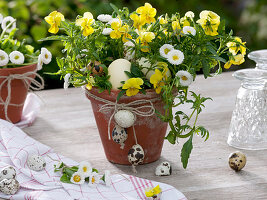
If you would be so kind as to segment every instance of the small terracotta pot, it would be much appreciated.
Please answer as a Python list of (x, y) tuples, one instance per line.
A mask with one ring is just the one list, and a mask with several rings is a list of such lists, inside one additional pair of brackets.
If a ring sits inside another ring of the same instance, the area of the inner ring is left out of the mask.
[[(15, 104), (22, 104), (22, 106), (8, 106), (7, 116), (11, 121), (12, 123), (16, 123), (20, 121), (21, 119), (23, 107), (27, 94), (29, 87), (26, 87), (23, 81), (21, 80), (15, 79), (11, 81), (11, 99), (10, 103)], [(34, 65), (22, 66), (24, 67), (10, 68), (0, 69), (0, 76), (7, 76), (13, 74), (22, 74), (36, 70), (36, 64), (32, 64)], [(7, 83), (5, 83), (0, 91), (1, 98), (5, 101), (8, 93), (7, 87)], [(4, 111), (4, 106), (0, 104), (0, 118), (6, 120), (6, 119)], [(0, 85), (4, 80), (2, 77), (0, 80)], [(30, 77), (34, 78), (34, 75), (30, 76)]]
[[(136, 116), (136, 120), (134, 125), (137, 138), (139, 144), (143, 147), (145, 154), (144, 163), (150, 163), (158, 160), (161, 154), (163, 144), (168, 124), (166, 122), (162, 122), (155, 114), (153, 116), (149, 117)], [(120, 164), (126, 165), (130, 165), (128, 158), (128, 152), (131, 147), (135, 144), (135, 141), (132, 127), (127, 128), (128, 138), (125, 142), (124, 149), (121, 149), (119, 144), (115, 143), (112, 139), (110, 141), (108, 138), (108, 122), (114, 110), (111, 110), (106, 113), (99, 112), (100, 107), (105, 104), (104, 103), (94, 99), (86, 94), (87, 97), (91, 102), (95, 118), (104, 149), (107, 158), (110, 162)], [(118, 103), (128, 103), (137, 100), (142, 100), (144, 99), (149, 100), (159, 98), (159, 100), (153, 102), (154, 108), (161, 113), (164, 113), (164, 104), (160, 98), (160, 95), (156, 94), (153, 90), (147, 90), (146, 95), (139, 93), (137, 95), (130, 97), (125, 96), (125, 95), (121, 97)], [(94, 88), (88, 92), (96, 96), (106, 99), (110, 101), (115, 102), (119, 91), (112, 90), (110, 94), (106, 91), (98, 93), (98, 89)], [(115, 124), (114, 117), (111, 123), (110, 130), (111, 134)]]

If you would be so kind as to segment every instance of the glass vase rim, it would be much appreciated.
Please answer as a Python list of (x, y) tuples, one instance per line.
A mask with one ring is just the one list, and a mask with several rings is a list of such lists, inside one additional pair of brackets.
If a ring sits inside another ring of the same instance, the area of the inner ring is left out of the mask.
[(239, 80), (244, 81), (266, 81), (267, 83), (267, 70), (251, 68), (249, 69), (243, 69), (235, 71), (232, 75), (233, 76)]
[[(248, 58), (255, 61), (255, 62), (260, 61), (266, 61), (267, 63), (267, 49), (263, 49), (259, 50), (252, 51), (248, 54)], [(263, 57), (259, 55), (262, 54), (266, 54), (266, 57)]]

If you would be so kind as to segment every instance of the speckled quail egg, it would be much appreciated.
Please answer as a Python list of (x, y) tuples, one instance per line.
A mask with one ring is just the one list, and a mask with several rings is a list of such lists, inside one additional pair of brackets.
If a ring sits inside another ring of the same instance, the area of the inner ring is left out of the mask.
[(244, 153), (237, 151), (238, 152), (231, 153), (229, 157), (229, 165), (232, 169), (236, 171), (240, 171), (246, 164), (246, 157)]
[(128, 156), (128, 161), (133, 165), (137, 165), (142, 163), (144, 159), (144, 151), (142, 147), (138, 144), (135, 145), (134, 144), (130, 150), (129, 149)]
[(14, 167), (10, 166), (3, 168), (0, 173), (0, 181), (2, 181), (4, 179), (15, 179), (16, 175), (16, 169), (15, 171)]
[(135, 120), (135, 116), (131, 111), (125, 110), (119, 110), (114, 116), (114, 118), (117, 124), (122, 127), (124, 128), (128, 128), (132, 126), (133, 126), (134, 123), (136, 119)]
[(15, 179), (3, 179), (0, 183), (0, 191), (5, 194), (9, 195), (13, 195), (14, 194), (19, 190), (20, 186), (19, 182)]
[(119, 144), (120, 144), (122, 149), (124, 148), (124, 142), (127, 140), (128, 136), (126, 129), (123, 128), (118, 125), (115, 125), (115, 126), (112, 132), (112, 137), (113, 141), (114, 141)]
[(155, 171), (155, 175), (160, 176), (167, 176), (171, 175), (172, 171), (172, 168), (169, 162), (163, 162), (157, 166)]
[(27, 164), (30, 169), (35, 171), (39, 171), (43, 170), (46, 166), (46, 162), (44, 158), (41, 156), (37, 155), (33, 155), (29, 157), (27, 161)]

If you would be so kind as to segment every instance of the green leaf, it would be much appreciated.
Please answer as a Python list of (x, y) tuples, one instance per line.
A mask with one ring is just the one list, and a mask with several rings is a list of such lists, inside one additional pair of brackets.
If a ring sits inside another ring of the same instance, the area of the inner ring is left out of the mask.
[(73, 183), (70, 181), (70, 177), (66, 174), (63, 174), (60, 179), (61, 182), (66, 183)]
[(176, 140), (176, 136), (174, 132), (170, 131), (166, 138), (164, 139), (167, 139), (171, 144), (175, 144)]
[(127, 92), (125, 90), (121, 90), (118, 95), (117, 97), (117, 101), (119, 101), (119, 99)]
[(186, 169), (188, 162), (188, 160), (190, 156), (191, 152), (193, 148), (192, 141), (193, 135), (191, 135), (187, 142), (185, 142), (182, 148), (181, 153), (181, 160), (183, 164), (184, 169)]
[(114, 11), (118, 14), (119, 14), (119, 10), (114, 4), (110, 3), (110, 5)]
[(210, 67), (209, 63), (205, 60), (200, 61), (202, 62), (203, 72), (205, 78), (207, 78), (209, 76), (210, 72)]
[(100, 173), (99, 172), (97, 169), (93, 168), (92, 167), (92, 172)]

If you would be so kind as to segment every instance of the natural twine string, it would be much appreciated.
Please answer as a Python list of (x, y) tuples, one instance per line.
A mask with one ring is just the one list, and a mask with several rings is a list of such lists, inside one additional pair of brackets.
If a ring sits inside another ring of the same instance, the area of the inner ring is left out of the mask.
[[(5, 100), (4, 101), (0, 94), (0, 105), (4, 105), (4, 109), (5, 117), (7, 121), (11, 122), (11, 121), (8, 116), (7, 112), (8, 110), (8, 106), (14, 106), (18, 107), (23, 106), (24, 103), (18, 104), (14, 104), (10, 102), (11, 100), (11, 94), (12, 90), (11, 85), (12, 80), (21, 80), (24, 84), (26, 88), (30, 88), (32, 90), (40, 90), (44, 88), (44, 81), (42, 77), (38, 74), (36, 70), (32, 72), (27, 72), (23, 74), (12, 74), (5, 76), (0, 76), (0, 79), (4, 79), (0, 85), (0, 93), (6, 82), (7, 90), (7, 96)], [(38, 77), (40, 80), (40, 82), (31, 77), (31, 76)]]
[[(155, 109), (152, 103), (160, 99), (156, 98), (149, 100), (144, 99), (138, 100), (133, 101), (129, 103), (118, 103), (117, 100), (114, 102), (110, 101), (94, 95), (88, 91), (85, 87), (82, 87), (85, 91), (86, 94), (94, 99), (104, 103), (106, 103), (100, 107), (99, 111), (103, 113), (114, 110), (109, 120), (108, 125), (108, 136), (109, 140), (111, 139), (110, 130), (110, 128), (111, 122), (115, 114), (120, 110), (126, 110), (130, 111), (136, 116), (148, 117), (154, 115), (155, 113)], [(137, 138), (136, 135), (134, 125), (133, 126), (133, 131), (136, 144), (138, 144)], [(149, 109), (145, 112), (144, 109)], [(144, 105), (144, 104), (148, 104), (149, 105)]]

